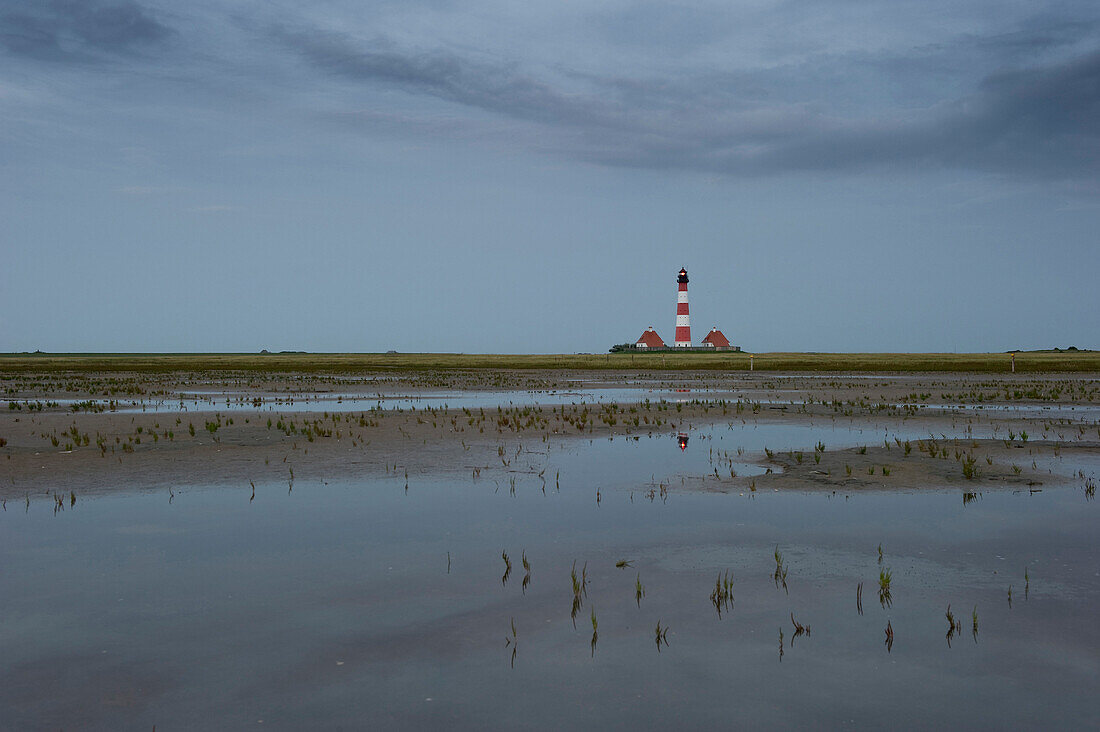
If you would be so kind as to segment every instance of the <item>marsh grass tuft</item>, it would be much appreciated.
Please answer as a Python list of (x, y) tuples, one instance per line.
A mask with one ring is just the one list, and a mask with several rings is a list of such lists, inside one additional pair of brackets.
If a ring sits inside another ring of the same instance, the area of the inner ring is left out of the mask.
[(787, 583), (788, 569), (785, 563), (782, 554), (777, 543), (774, 553), (774, 557), (776, 564), (775, 571), (773, 575), (773, 579), (777, 589), (781, 585), (785, 592), (789, 594)]
[(719, 574), (716, 580), (715, 586), (710, 596), (711, 603), (713, 604), (720, 619), (724, 610), (728, 610), (732, 608), (733, 600), (732, 592), (733, 580), (728, 570), (723, 574)]
[(668, 646), (667, 636), (668, 628), (662, 626), (660, 621), (658, 620), (655, 631), (655, 641), (658, 651), (660, 653), (662, 644), (666, 647)]
[(970, 453), (962, 457), (961, 461), (963, 474), (967, 480), (973, 480), (980, 476), (980, 472), (976, 467), (976, 459), (972, 453)]
[(591, 646), (591, 654), (594, 658), (594, 653), (598, 640), (598, 623), (594, 608), (591, 609), (591, 615), (592, 635), (590, 644)]
[(571, 619), (576, 629), (576, 617), (583, 604), (583, 599), (587, 594), (587, 562), (582, 569), (582, 574), (579, 579), (576, 570), (576, 560), (574, 560), (571, 571), (571, 580), (573, 595), (571, 614)]
[(891, 606), (892, 602), (891, 588), (892, 576), (892, 570), (888, 568), (882, 568), (879, 573), (879, 588), (878, 593), (881, 606), (885, 609)]
[(952, 639), (957, 635), (961, 634), (961, 621), (954, 616), (949, 603), (946, 610), (945, 616), (948, 622), (949, 626), (946, 636), (948, 647), (950, 647)]
[(794, 630), (790, 642), (792, 649), (795, 638), (805, 635), (808, 637), (811, 635), (811, 630), (809, 626), (805, 626), (794, 619), (793, 612), (790, 615), (791, 620)]
[(511, 619), (511, 637), (506, 636), (506, 648), (511, 647), (512, 651), (510, 664), (513, 669), (518, 649), (518, 636), (513, 616)]

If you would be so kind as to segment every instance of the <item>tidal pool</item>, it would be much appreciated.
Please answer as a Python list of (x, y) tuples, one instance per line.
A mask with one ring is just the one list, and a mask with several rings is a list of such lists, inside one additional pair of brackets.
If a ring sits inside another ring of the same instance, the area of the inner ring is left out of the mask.
[[(991, 490), (968, 496), (942, 485), (907, 493), (711, 493), (706, 482), (715, 467), (748, 475), (761, 468), (735, 452), (879, 443), (896, 433), (844, 424), (759, 425), (732, 423), (692, 430), (684, 451), (672, 434), (653, 437), (537, 442), (509, 456), (511, 468), (464, 479), (426, 474), (403, 475), (255, 486), (181, 485), (168, 492), (127, 491), (56, 508), (46, 501), (8, 502), (0, 517), (0, 729), (459, 728), (939, 727), (944, 726), (1079, 728), (1094, 724), (1100, 663), (1098, 510), (1077, 480), (1038, 493)], [(1096, 475), (1100, 465), (1087, 455), (1050, 463), (1065, 475)], [(728, 571), (732, 597), (714, 604), (710, 594)], [(879, 599), (879, 570), (892, 572), (889, 603)], [(576, 614), (572, 571), (583, 581)], [(960, 625), (949, 634), (948, 606)]]

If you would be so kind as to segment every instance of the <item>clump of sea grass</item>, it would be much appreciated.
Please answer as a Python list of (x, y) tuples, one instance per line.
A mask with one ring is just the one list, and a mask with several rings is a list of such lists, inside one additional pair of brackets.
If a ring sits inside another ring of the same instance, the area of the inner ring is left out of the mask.
[(884, 609), (890, 607), (892, 603), (891, 589), (892, 575), (892, 571), (888, 568), (880, 569), (879, 578), (879, 596), (880, 604)]

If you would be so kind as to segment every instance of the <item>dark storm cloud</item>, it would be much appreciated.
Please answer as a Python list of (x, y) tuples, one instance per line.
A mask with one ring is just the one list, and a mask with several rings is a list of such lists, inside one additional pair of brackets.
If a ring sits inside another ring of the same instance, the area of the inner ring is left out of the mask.
[(363, 83), (385, 85), (524, 120), (548, 124), (609, 125), (614, 114), (606, 105), (586, 97), (574, 97), (519, 71), (515, 65), (484, 63), (446, 51), (409, 52), (397, 49), (385, 38), (368, 43), (358, 42), (340, 33), (276, 29), (273, 35), (318, 68), (333, 75)]
[[(680, 13), (655, 2), (625, 7), (594, 27), (614, 33), (625, 56), (569, 58), (551, 41), (537, 52), (520, 53), (458, 40), (447, 42), (429, 32), (403, 34), (382, 24), (368, 31), (343, 22), (322, 30), (302, 17), (266, 17), (262, 3), (237, 16), (210, 5), (197, 14), (177, 16), (171, 4), (150, 9), (155, 0), (47, 0), (40, 3), (0, 0), (0, 48), (30, 64), (62, 62), (93, 75), (103, 71), (95, 62), (110, 58), (122, 63), (176, 33), (161, 20), (170, 12), (188, 38), (139, 68), (156, 81), (146, 101), (161, 93), (203, 104), (243, 110), (253, 104), (313, 104), (313, 90), (338, 90), (317, 116), (369, 134), (487, 142), (608, 166), (663, 170), (687, 170), (745, 176), (795, 172), (949, 168), (1080, 179), (1095, 175), (1100, 156), (1098, 95), (1100, 25), (1089, 8), (1036, 16), (983, 32), (914, 36), (931, 43), (864, 48), (855, 43), (830, 51), (826, 39), (793, 34), (765, 53), (725, 55), (712, 50), (739, 27), (729, 12), (708, 23), (712, 7)], [(653, 49), (654, 33), (676, 48), (670, 56)], [(706, 62), (691, 58), (693, 43), (709, 49)], [(679, 19), (668, 32), (670, 13)]]
[[(1096, 171), (1100, 150), (1100, 51), (1061, 63), (990, 74), (971, 93), (923, 108), (842, 115), (822, 104), (780, 99), (784, 90), (772, 95), (768, 89), (792, 78), (791, 69), (648, 79), (564, 73), (551, 82), (507, 64), (494, 64), (442, 51), (408, 52), (383, 39), (368, 44), (337, 33), (280, 30), (277, 37), (326, 74), (368, 85), (383, 85), (539, 125), (548, 135), (539, 146), (598, 164), (653, 169), (684, 169), (743, 175), (804, 171), (854, 171), (886, 167), (957, 168), (1073, 177)], [(1064, 25), (1039, 28), (1031, 37), (1020, 32), (989, 39), (988, 43), (1016, 56), (1022, 49), (1047, 49), (1081, 39), (1083, 29)], [(842, 75), (849, 60), (833, 60), (833, 74)]]
[(824, 118), (777, 137), (749, 133), (729, 139), (701, 138), (679, 147), (649, 148), (642, 146), (607, 159), (608, 163), (659, 168), (693, 168), (727, 173), (760, 174), (789, 171), (861, 170), (884, 167), (957, 168), (1056, 176), (1096, 175), (1100, 162), (1100, 51), (1059, 65), (998, 74), (987, 77), (974, 94), (913, 117), (895, 115), (886, 120), (862, 119), (838, 122)]
[(163, 39), (171, 34), (171, 30), (157, 20), (145, 9), (133, 2), (96, 2), (92, 0), (50, 0), (46, 2), (29, 2), (17, 0), (0, 0), (0, 45), (10, 53), (37, 60), (60, 61), (90, 60), (99, 55), (127, 53)]

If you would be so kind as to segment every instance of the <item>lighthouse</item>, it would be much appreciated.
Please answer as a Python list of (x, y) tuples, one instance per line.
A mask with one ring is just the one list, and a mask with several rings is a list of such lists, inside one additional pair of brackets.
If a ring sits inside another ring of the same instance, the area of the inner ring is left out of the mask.
[(685, 268), (679, 271), (677, 280), (678, 284), (677, 310), (674, 347), (691, 347), (688, 296), (687, 288), (689, 279)]

